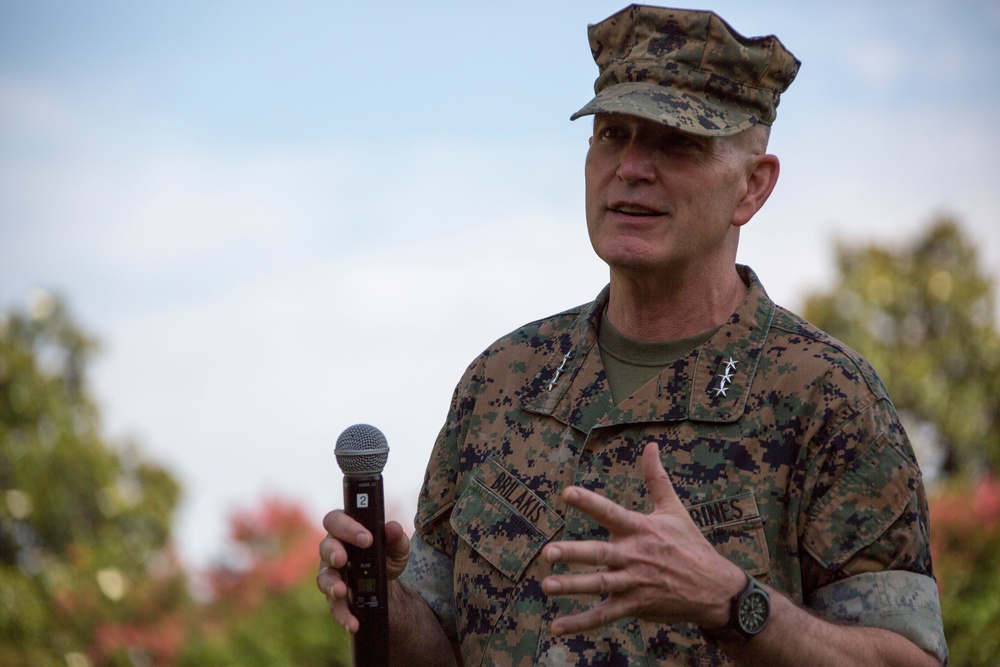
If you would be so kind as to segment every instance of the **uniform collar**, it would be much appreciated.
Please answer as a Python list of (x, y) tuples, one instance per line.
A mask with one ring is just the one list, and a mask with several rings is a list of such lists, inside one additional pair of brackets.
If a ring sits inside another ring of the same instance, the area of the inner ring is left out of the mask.
[(735, 422), (743, 413), (748, 394), (776, 308), (751, 268), (738, 265), (737, 269), (748, 288), (745, 300), (708, 341), (674, 363), (618, 406), (613, 405), (597, 342), (597, 329), (609, 296), (609, 287), (605, 288), (594, 302), (580, 312), (573, 326), (562, 334), (547, 363), (522, 392), (521, 405), (526, 410), (551, 416), (586, 433), (593, 428), (621, 424), (689, 420), (722, 423)]

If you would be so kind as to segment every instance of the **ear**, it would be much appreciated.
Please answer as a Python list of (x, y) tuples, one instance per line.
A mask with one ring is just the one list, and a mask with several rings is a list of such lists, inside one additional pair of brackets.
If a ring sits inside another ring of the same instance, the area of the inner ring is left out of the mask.
[(777, 182), (780, 170), (780, 165), (778, 157), (769, 153), (753, 156), (746, 179), (746, 190), (742, 198), (738, 203), (733, 215), (732, 224), (737, 227), (745, 225), (764, 204), (769, 197)]

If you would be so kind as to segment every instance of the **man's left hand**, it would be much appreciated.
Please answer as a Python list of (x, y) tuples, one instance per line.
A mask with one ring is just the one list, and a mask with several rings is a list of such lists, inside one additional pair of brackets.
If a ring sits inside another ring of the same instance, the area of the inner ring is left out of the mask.
[(589, 515), (611, 533), (609, 541), (555, 541), (544, 548), (543, 557), (550, 562), (577, 563), (601, 568), (596, 572), (548, 576), (542, 582), (543, 591), (551, 595), (593, 595), (606, 597), (585, 612), (555, 619), (550, 627), (554, 634), (579, 632), (606, 625), (619, 618), (634, 617), (663, 623), (690, 622), (706, 628), (722, 627), (728, 620), (731, 598), (745, 586), (746, 577), (738, 567), (717, 553), (700, 531), (681, 502), (660, 460), (657, 444), (649, 443), (642, 454), (642, 470), (654, 502), (654, 510), (649, 515), (630, 511), (595, 493), (578, 487), (569, 487), (562, 495), (567, 504)]

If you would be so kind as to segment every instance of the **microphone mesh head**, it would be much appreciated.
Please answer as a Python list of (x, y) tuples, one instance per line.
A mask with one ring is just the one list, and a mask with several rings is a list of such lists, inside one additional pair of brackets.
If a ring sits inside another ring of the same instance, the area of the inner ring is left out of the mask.
[(375, 475), (381, 473), (387, 461), (389, 449), (386, 438), (380, 430), (373, 426), (366, 424), (358, 424), (349, 427), (342, 432), (337, 441), (335, 451), (336, 460), (344, 475), (348, 476), (357, 475)]

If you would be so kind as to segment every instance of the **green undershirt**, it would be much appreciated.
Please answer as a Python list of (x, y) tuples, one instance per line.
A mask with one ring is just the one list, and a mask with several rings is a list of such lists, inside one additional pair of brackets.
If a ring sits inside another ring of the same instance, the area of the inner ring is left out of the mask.
[(664, 342), (647, 342), (635, 340), (625, 336), (610, 324), (605, 310), (602, 316), (598, 337), (598, 342), (608, 382), (615, 406), (662, 372), (667, 366), (709, 340), (720, 327), (686, 338)]

